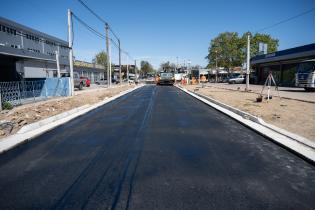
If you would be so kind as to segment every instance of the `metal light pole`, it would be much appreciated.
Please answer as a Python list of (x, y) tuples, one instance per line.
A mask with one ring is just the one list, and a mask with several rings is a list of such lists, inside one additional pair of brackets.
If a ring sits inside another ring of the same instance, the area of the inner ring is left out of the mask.
[(69, 44), (68, 42), (69, 52), (69, 57), (70, 75), (70, 95), (73, 96), (74, 94), (74, 90), (73, 73), (73, 48), (72, 25), (72, 13), (69, 8), (68, 11), (68, 38)]
[(250, 67), (250, 36), (248, 33), (247, 38), (247, 63), (246, 68), (247, 66), (246, 73), (246, 91), (250, 90), (249, 89), (249, 83)]
[(122, 84), (122, 80), (121, 69), (121, 49), (120, 44), (121, 46), (120, 41), (120, 39), (118, 39), (119, 51), (119, 78), (120, 86)]

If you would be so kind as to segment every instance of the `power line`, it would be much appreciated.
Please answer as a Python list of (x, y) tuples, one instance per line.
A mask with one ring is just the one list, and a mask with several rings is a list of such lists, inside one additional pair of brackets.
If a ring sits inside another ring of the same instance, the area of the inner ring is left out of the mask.
[(109, 30), (110, 30), (117, 40), (119, 40), (118, 36), (116, 35), (110, 26), (109, 25)]
[(106, 24), (109, 24), (96, 13), (85, 4), (82, 0), (78, 0), (79, 4), (80, 3), (88, 10), (96, 17), (102, 22)]
[(260, 32), (274, 27), (287, 22), (299, 17), (307, 14), (310, 13), (315, 10), (315, 8), (311, 8), (313, 9), (308, 10), (296, 15), (289, 18), (276, 23), (266, 27), (262, 28), (256, 32)]
[[(86, 3), (85, 4), (82, 0), (78, 0), (79, 4), (80, 3), (88, 10), (98, 19), (105, 24), (109, 26), (109, 23), (102, 18), (95, 12), (89, 7), (88, 7)], [(110, 26), (109, 29), (114, 36), (115, 36), (117, 40), (119, 40), (118, 36), (116, 34), (112, 29)]]
[[(92, 27), (88, 24), (73, 13), (72, 12), (72, 16), (81, 24), (85, 27), (91, 32), (100, 38), (105, 40), (106, 38), (103, 34)], [(119, 49), (119, 45), (116, 41), (111, 38), (108, 39), (110, 39), (112, 44), (118, 49)], [(120, 48), (122, 53), (126, 54), (127, 55), (131, 58), (132, 58), (129, 54), (129, 53), (124, 50), (121, 48)]]
[(80, 23), (84, 26), (91, 32), (95, 34), (97, 36), (102, 39), (105, 39), (105, 36), (101, 33), (99, 32), (95, 29), (90, 26), (85, 22), (73, 13), (72, 12), (72, 16)]

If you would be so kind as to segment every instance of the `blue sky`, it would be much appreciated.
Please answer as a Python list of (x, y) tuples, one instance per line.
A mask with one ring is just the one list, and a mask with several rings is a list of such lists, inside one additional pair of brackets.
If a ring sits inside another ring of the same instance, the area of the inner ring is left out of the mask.
[[(147, 60), (157, 67), (160, 63), (168, 60), (175, 63), (178, 56), (179, 64), (191, 59), (192, 65), (198, 64), (204, 66), (208, 63), (204, 58), (207, 54), (208, 47), (211, 40), (221, 32), (230, 31), (235, 31), (241, 34), (249, 30), (254, 32), (257, 30), (315, 7), (315, 0), (266, 0), (262, 1), (238, 0), (195, 0), (191, 1), (177, 0), (116, 0), (112, 1), (98, 0), (84, 0), (94, 11), (107, 20), (121, 40), (122, 48), (129, 52), (131, 56), (140, 60)], [(67, 40), (67, 9), (69, 8), (79, 17), (99, 31), (104, 33), (104, 26), (76, 0), (1, 0), (1, 16), (46, 33)], [(279, 50), (315, 42), (315, 10), (313, 12), (265, 31), (263, 31), (280, 40)], [(77, 59), (90, 61), (96, 53), (105, 48), (105, 41), (92, 34), (75, 21), (74, 26), (74, 53)], [(118, 51), (113, 47), (113, 62), (118, 63)], [(123, 56), (123, 63), (127, 63), (126, 56)]]

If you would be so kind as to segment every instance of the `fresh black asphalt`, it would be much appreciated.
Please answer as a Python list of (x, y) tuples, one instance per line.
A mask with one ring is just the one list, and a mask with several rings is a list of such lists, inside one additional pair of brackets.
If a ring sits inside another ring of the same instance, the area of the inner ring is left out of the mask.
[(12, 150), (0, 155), (0, 209), (300, 209), (315, 209), (315, 167), (302, 159), (221, 113), (213, 109), (176, 88), (169, 86), (158, 86), (150, 85), (135, 91), (52, 130)]

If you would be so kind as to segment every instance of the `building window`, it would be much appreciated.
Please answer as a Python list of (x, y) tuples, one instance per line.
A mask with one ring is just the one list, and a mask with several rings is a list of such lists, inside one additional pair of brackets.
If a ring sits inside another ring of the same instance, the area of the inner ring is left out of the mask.
[(54, 56), (57, 54), (51, 52), (47, 52), (47, 55)]
[(31, 48), (27, 48), (28, 51), (36, 53), (40, 53), (40, 50)]
[(7, 27), (3, 25), (0, 25), (0, 31), (4, 32), (8, 32), (7, 33), (12, 35), (16, 35), (16, 30), (12, 28)]
[(39, 37), (33, 35), (25, 34), (26, 39), (33, 40), (31, 41), (39, 42), (40, 41)]
[(56, 43), (48, 40), (46, 40), (45, 43), (49, 45), (56, 46)]

